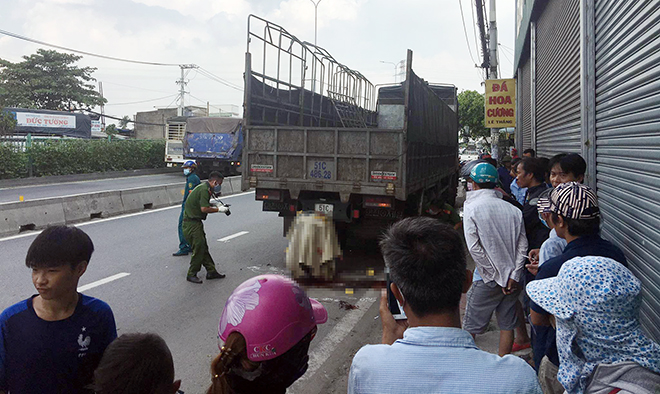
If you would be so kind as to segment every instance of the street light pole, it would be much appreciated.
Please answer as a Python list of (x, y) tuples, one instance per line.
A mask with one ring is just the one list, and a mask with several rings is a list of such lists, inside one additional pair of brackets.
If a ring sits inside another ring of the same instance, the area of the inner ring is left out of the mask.
[(313, 0), (309, 0), (314, 4), (315, 8), (315, 38), (314, 45), (317, 46), (317, 16), (318, 4), (323, 0), (317, 0), (316, 2)]
[(392, 64), (394, 67), (394, 81), (396, 84), (397, 67), (397, 63), (385, 61), (383, 61), (381, 59), (380, 63), (388, 64)]

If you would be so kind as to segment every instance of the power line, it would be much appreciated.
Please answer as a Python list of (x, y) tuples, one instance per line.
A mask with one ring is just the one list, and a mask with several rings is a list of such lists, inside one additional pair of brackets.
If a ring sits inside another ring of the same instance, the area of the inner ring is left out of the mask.
[[(209, 101), (205, 101), (197, 97), (190, 94), (189, 95), (189, 96), (203, 103), (209, 103), (207, 102)], [(211, 107), (217, 109), (222, 112), (222, 108), (218, 107), (214, 105), (208, 104), (210, 108)]]
[(0, 29), (0, 33), (11, 37), (39, 44), (56, 48), (68, 51), (82, 54), (95, 57), (124, 62), (138, 64), (160, 66), (180, 66), (177, 64), (139, 61), (119, 58), (96, 54), (84, 51), (69, 48), (61, 46), (48, 43), (10, 32)]
[(473, 31), (473, 35), (475, 44), (475, 48), (478, 54), (478, 49), (476, 48), (479, 48), (477, 35), (476, 28), (477, 25), (476, 20), (475, 14), (476, 2), (474, 3), (475, 7), (472, 7), (473, 4), (471, 4), (472, 23)]
[(202, 74), (203, 75), (210, 79), (214, 80), (226, 86), (231, 88), (242, 92), (243, 90), (242, 88), (237, 85), (230, 82), (220, 77), (201, 67), (197, 68)]
[(463, 26), (466, 41), (471, 60), (476, 66), (477, 62), (474, 59), (473, 55), (472, 54), (470, 46), (466, 27), (463, 12), (461, 0), (458, 0), (460, 9)]
[(156, 92), (161, 93), (169, 93), (163, 91), (145, 88), (134, 86), (126, 85), (113, 82), (109, 82), (105, 80), (103, 81), (101, 81), (105, 84), (107, 84), (119, 86), (129, 88), (140, 90)]
[(507, 49), (508, 49), (512, 54), (514, 50), (511, 48), (504, 45), (500, 43), (497, 44)]
[[(120, 118), (116, 116), (108, 115), (99, 113), (95, 111), (89, 110), (83, 110), (85, 111), (96, 115), (101, 116), (115, 120), (121, 121), (125, 119), (121, 118)], [(143, 125), (164, 126), (166, 126), (166, 124), (158, 123), (144, 122), (140, 122), (132, 120), (127, 120), (127, 123), (139, 124)], [(83, 109), (79, 109), (77, 110), (81, 110)]]
[(145, 100), (132, 102), (122, 103), (105, 104), (105, 106), (113, 106), (128, 105), (144, 103), (154, 101), (156, 101), (180, 95), (178, 93), (176, 94), (170, 95), (158, 98)]

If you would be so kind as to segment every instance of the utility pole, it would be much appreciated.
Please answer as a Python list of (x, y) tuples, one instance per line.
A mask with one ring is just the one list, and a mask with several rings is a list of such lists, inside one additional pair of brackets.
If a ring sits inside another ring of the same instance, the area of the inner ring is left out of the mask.
[[(104, 108), (104, 104), (101, 104), (100, 109), (101, 114), (100, 119), (102, 127), (102, 131), (105, 131), (105, 123)], [(99, 81), (99, 92), (101, 97), (104, 98), (102, 83), (103, 82)]]
[(479, 27), (481, 43), (483, 58), (483, 62), (481, 67), (486, 70), (486, 78), (488, 79), (489, 52), (488, 52), (486, 36), (485, 30), (484, 15), (484, 6), (481, 0), (475, 0), (475, 3), (477, 15), (477, 20)]
[(188, 84), (185, 80), (185, 76), (184, 72), (185, 70), (198, 68), (198, 66), (193, 64), (187, 65), (179, 65), (181, 71), (181, 75), (180, 79), (176, 82), (180, 87), (179, 96), (178, 100), (179, 104), (178, 105), (177, 116), (183, 116), (184, 110), (184, 100), (186, 91), (185, 90), (185, 86)]
[[(498, 59), (497, 53), (498, 47), (498, 41), (496, 21), (496, 0), (490, 0), (490, 13), (489, 17), (490, 21), (489, 32), (489, 46), (490, 74), (489, 72), (490, 79), (498, 79), (497, 65)], [(499, 129), (495, 128), (491, 128), (491, 156), (493, 159), (498, 160), (499, 152), (498, 153), (499, 145)]]

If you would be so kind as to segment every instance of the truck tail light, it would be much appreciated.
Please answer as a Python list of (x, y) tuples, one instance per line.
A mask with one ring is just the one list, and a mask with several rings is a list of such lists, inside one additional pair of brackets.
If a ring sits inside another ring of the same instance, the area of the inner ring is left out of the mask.
[(393, 204), (393, 201), (391, 197), (371, 196), (366, 196), (363, 201), (365, 207), (386, 208), (392, 208)]
[(256, 194), (256, 200), (264, 201), (265, 200), (271, 200), (280, 201), (281, 199), (281, 193), (279, 190), (257, 189)]
[(353, 210), (353, 219), (359, 219), (360, 217), (360, 211), (358, 210)]

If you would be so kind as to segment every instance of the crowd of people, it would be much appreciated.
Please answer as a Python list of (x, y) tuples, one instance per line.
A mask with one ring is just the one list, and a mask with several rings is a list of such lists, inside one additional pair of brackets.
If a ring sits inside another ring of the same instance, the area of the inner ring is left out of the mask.
[[(583, 183), (587, 163), (577, 154), (560, 154), (548, 159), (536, 158), (534, 150), (526, 150), (522, 159), (504, 157), (499, 169), (491, 158), (485, 156), (470, 168), (463, 218), (465, 245), (475, 264), (475, 271), (466, 270), (464, 247), (450, 227), (428, 218), (409, 218), (394, 224), (380, 245), (392, 279), (391, 289), (408, 318), (405, 323), (393, 319), (384, 300), (380, 307), (383, 329), (382, 345), (366, 345), (354, 356), (349, 379), (348, 393), (544, 393), (651, 394), (660, 392), (660, 346), (645, 335), (640, 326), (641, 283), (628, 268), (624, 253), (612, 243), (600, 237), (600, 210), (595, 192)], [(499, 356), (477, 349), (473, 338), (487, 329), (494, 311), (500, 331)], [(531, 365), (508, 353), (531, 346), (533, 354)], [(466, 292), (465, 312), (461, 323), (459, 304), (461, 292)]]
[[(432, 201), (423, 217), (405, 218), (388, 229), (379, 245), (392, 282), (389, 289), (405, 312), (406, 320), (394, 319), (383, 290), (379, 311), (382, 328), (382, 344), (364, 346), (354, 355), (348, 379), (348, 393), (522, 393), (657, 394), (660, 390), (660, 346), (644, 334), (639, 323), (642, 284), (627, 267), (626, 257), (618, 247), (599, 236), (600, 212), (595, 192), (583, 183), (587, 163), (577, 154), (560, 154), (544, 162), (528, 150), (520, 160), (505, 156), (499, 169), (486, 158), (470, 169), (462, 222), (446, 201)], [(173, 394), (180, 392), (181, 380), (175, 380), (175, 366), (165, 340), (153, 333), (117, 334), (113, 312), (106, 302), (78, 293), (78, 283), (87, 268), (95, 248), (90, 237), (74, 226), (52, 226), (41, 232), (30, 245), (25, 262), (38, 293), (6, 309), (0, 316), (0, 394), (62, 393)], [(219, 352), (210, 365), (209, 394), (282, 393), (307, 371), (309, 348), (318, 328), (328, 317), (326, 309), (289, 278), (278, 275), (259, 275), (240, 284), (228, 298), (218, 324)], [(198, 213), (218, 212), (207, 201), (223, 180), (212, 173), (208, 183), (195, 186), (181, 212), (182, 238), (178, 256), (194, 251), (188, 278), (192, 282), (203, 264), (208, 278), (219, 275), (208, 258), (203, 227)], [(498, 355), (478, 349), (474, 338), (486, 331), (495, 311), (500, 334)], [(530, 363), (509, 353), (532, 346), (533, 358)], [(474, 271), (467, 269), (467, 253), (475, 263)], [(462, 294), (465, 298), (465, 314), (461, 317)]]

